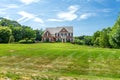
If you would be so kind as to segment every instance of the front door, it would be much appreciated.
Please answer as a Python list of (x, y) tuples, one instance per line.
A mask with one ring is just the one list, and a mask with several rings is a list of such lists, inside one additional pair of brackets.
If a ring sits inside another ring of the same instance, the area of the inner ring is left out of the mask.
[(66, 38), (65, 40), (63, 37), (62, 42), (66, 42)]

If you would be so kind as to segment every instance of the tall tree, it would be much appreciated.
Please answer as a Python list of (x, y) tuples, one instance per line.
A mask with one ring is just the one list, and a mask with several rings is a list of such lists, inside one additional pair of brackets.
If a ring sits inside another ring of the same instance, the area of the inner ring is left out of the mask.
[(99, 43), (100, 47), (111, 47), (109, 41), (109, 34), (111, 30), (110, 28), (106, 28), (108, 29), (104, 29), (100, 32)]
[(112, 30), (110, 34), (110, 40), (109, 38), (110, 43), (112, 46), (112, 47), (116, 48), (120, 48), (120, 16), (119, 16), (115, 24), (112, 28)]
[(35, 30), (36, 34), (36, 36), (35, 40), (37, 41), (41, 41), (42, 39), (42, 35), (44, 31), (42, 29), (38, 30), (39, 29)]
[(17, 42), (22, 39), (23, 34), (22, 29), (23, 31), (22, 27), (13, 27), (12, 30), (13, 35), (15, 39), (15, 42)]
[(33, 38), (37, 37), (36, 36), (35, 31), (31, 28), (27, 26), (22, 26), (23, 28), (23, 32), (22, 30), (23, 37), (22, 35), (23, 39), (28, 38), (28, 39)]
[(6, 27), (0, 27), (0, 43), (8, 43), (11, 35), (12, 35), (12, 30), (10, 28)]
[(92, 38), (92, 42), (94, 46), (99, 46), (99, 43), (100, 31), (96, 31), (93, 36)]

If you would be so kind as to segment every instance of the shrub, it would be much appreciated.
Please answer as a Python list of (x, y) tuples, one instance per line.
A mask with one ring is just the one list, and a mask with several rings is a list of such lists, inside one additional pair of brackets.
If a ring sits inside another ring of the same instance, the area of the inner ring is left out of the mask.
[(27, 44), (34, 43), (35, 43), (35, 41), (30, 39), (26, 39), (28, 40), (20, 40), (19, 43)]

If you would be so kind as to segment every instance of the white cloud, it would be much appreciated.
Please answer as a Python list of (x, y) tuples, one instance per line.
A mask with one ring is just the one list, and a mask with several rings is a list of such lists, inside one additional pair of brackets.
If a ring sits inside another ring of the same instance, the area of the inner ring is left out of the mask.
[(57, 14), (57, 18), (55, 19), (48, 19), (48, 21), (59, 21), (57, 22), (64, 21), (70, 21), (75, 20), (78, 16), (76, 13), (77, 10), (79, 9), (77, 5), (73, 5), (68, 7), (68, 11), (60, 12)]
[(44, 23), (44, 21), (43, 20), (39, 18), (35, 18), (34, 20), (35, 22)]
[(36, 16), (36, 15), (23, 11), (21, 11), (17, 13), (22, 16), (21, 18), (16, 21), (21, 22), (25, 22), (29, 20), (32, 20), (36, 22), (43, 23), (45, 22), (41, 19), (37, 17)]
[(71, 5), (68, 9), (70, 13), (74, 13), (78, 10), (78, 6), (76, 5)]
[(73, 13), (67, 12), (61, 12), (63, 13), (59, 13), (57, 14), (58, 18), (66, 21), (71, 21), (77, 18), (77, 15)]
[(18, 8), (19, 6), (15, 4), (10, 4), (5, 6), (8, 8)]
[(79, 19), (82, 20), (89, 19), (87, 18), (97, 15), (94, 13), (83, 13), (82, 16), (81, 14)]
[(21, 2), (27, 5), (31, 4), (32, 3), (36, 3), (40, 1), (41, 0), (20, 0)]
[(56, 19), (48, 19), (48, 21), (53, 21), (62, 22), (64, 20)]

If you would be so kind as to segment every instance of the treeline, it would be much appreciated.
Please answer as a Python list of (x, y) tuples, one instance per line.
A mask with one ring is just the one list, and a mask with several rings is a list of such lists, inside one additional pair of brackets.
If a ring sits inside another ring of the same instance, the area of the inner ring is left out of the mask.
[(41, 41), (43, 30), (42, 29), (38, 30), (33, 30), (31, 27), (22, 25), (15, 21), (9, 20), (4, 18), (0, 18), (0, 43), (10, 43), (14, 42), (27, 43), (34, 43), (36, 41)]
[(77, 44), (88, 45), (97, 47), (110, 48), (120, 48), (120, 15), (117, 20), (113, 26), (114, 27), (109, 28), (111, 27), (105, 28), (104, 29), (100, 31), (96, 31), (93, 35), (94, 36), (83, 36), (75, 37), (75, 41), (74, 39), (75, 42), (73, 43)]

